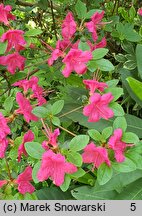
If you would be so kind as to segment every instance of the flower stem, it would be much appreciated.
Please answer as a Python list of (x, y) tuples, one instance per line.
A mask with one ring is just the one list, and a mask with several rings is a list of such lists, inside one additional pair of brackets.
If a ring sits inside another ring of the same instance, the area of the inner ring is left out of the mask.
[(78, 107), (74, 109), (63, 114), (59, 116), (59, 118), (63, 118), (62, 117), (67, 115), (80, 109), (84, 107), (83, 106), (79, 106), (81, 107)]
[(75, 137), (77, 135), (73, 133), (65, 128), (61, 126), (58, 126), (59, 128), (65, 131)]

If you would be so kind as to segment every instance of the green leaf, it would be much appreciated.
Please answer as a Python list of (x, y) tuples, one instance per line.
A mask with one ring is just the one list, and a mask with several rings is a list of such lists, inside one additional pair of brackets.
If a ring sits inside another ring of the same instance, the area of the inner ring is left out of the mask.
[(68, 190), (71, 180), (69, 176), (69, 175), (66, 174), (65, 177), (64, 182), (60, 187), (60, 189), (64, 192)]
[(125, 186), (125, 190), (124, 190), (114, 198), (117, 200), (142, 200), (142, 186), (141, 188), (142, 182), (142, 178), (140, 179), (139, 179), (136, 181), (130, 184), (126, 187)]
[(137, 169), (138, 169), (142, 170), (142, 155), (139, 154), (133, 151), (129, 151), (131, 152), (126, 153), (127, 158), (128, 158), (133, 161), (136, 165)]
[(37, 190), (36, 193), (39, 200), (69, 200), (73, 199), (73, 198), (70, 193), (69, 191), (65, 192), (64, 192), (58, 187), (48, 187), (50, 188), (45, 187), (45, 188), (40, 189), (42, 190)]
[(121, 98), (119, 97), (123, 95), (123, 89), (118, 87), (110, 87), (108, 88), (107, 88), (103, 91), (106, 93), (107, 93), (111, 92), (114, 97), (115, 98), (111, 101), (115, 101), (119, 98)]
[(0, 38), (5, 31), (3, 27), (1, 25), (0, 28)]
[(83, 1), (78, 0), (75, 6), (75, 9), (78, 16), (78, 18), (82, 19), (86, 17), (87, 11), (86, 5), (82, 2)]
[(97, 175), (97, 179), (99, 184), (102, 185), (106, 184), (112, 177), (113, 171), (111, 167), (109, 167), (104, 163), (98, 168)]
[(40, 143), (34, 142), (29, 142), (25, 143), (25, 148), (28, 154), (32, 157), (36, 159), (41, 159), (42, 158), (42, 154), (45, 152)]
[(80, 41), (78, 47), (79, 49), (83, 51), (90, 50), (90, 48), (88, 44), (86, 43), (88, 42), (84, 42)]
[(70, 150), (75, 151), (79, 151), (85, 148), (86, 144), (87, 145), (89, 141), (89, 136), (87, 135), (77, 135), (77, 136), (73, 138), (70, 142), (69, 147), (70, 145)]
[(30, 36), (28, 37), (35, 36), (36, 36), (42, 33), (42, 30), (40, 29), (32, 29), (30, 30), (25, 32), (25, 36)]
[(48, 115), (48, 109), (44, 107), (38, 106), (39, 107), (35, 107), (32, 111), (33, 114), (40, 118), (46, 118)]
[(52, 122), (55, 126), (59, 126), (60, 124), (60, 119), (58, 117), (54, 116), (52, 118)]
[(116, 102), (112, 102), (112, 104), (111, 102), (109, 106), (113, 111), (115, 116), (123, 116), (125, 114), (123, 109), (121, 105)]
[(38, 183), (39, 181), (37, 178), (37, 173), (40, 168), (41, 164), (41, 161), (38, 161), (34, 166), (33, 170), (32, 171), (32, 178), (35, 183)]
[(127, 59), (126, 59), (125, 55), (124, 55), (120, 53), (114, 56), (117, 61), (120, 62), (124, 63)]
[(123, 173), (128, 172), (130, 172), (136, 170), (136, 166), (134, 162), (128, 158), (125, 157), (125, 161), (120, 163), (115, 162), (111, 164), (113, 165), (112, 166), (116, 171), (121, 172), (125, 172)]
[(55, 115), (59, 113), (60, 113), (64, 106), (64, 100), (59, 100), (55, 102), (52, 106), (52, 114)]
[(127, 53), (134, 54), (134, 48), (133, 44), (127, 41), (123, 41), (125, 42), (122, 42), (121, 47), (122, 45), (122, 49), (126, 51)]
[(78, 153), (74, 151), (70, 151), (67, 155), (67, 160), (75, 165), (79, 167), (81, 167), (82, 163), (82, 156)]
[(76, 188), (73, 190), (71, 192), (74, 198), (78, 200), (113, 200), (117, 194), (117, 192), (113, 190), (110, 189), (104, 185), (102, 186), (93, 186), (95, 187), (84, 186)]
[(13, 102), (14, 98), (10, 97), (7, 97), (5, 101), (4, 102), (3, 106), (5, 110), (9, 113), (11, 110), (13, 106)]
[(96, 68), (98, 68), (103, 71), (113, 71), (114, 69), (114, 67), (110, 61), (106, 59), (101, 59), (97, 60), (95, 62), (93, 61), (90, 61), (96, 64), (94, 66), (96, 65)]
[(99, 48), (97, 49), (92, 52), (93, 56), (93, 60), (97, 60), (102, 58), (107, 54), (109, 50), (105, 48)]
[(132, 90), (139, 99), (142, 100), (142, 93), (141, 95), (142, 89), (142, 82), (139, 81), (131, 77), (128, 77), (126, 80), (128, 81), (129, 85), (130, 86)]
[(122, 141), (123, 141), (127, 143), (137, 144), (139, 141), (139, 139), (137, 135), (131, 132), (127, 132), (123, 134)]
[(103, 128), (102, 134), (104, 140), (105, 138), (105, 140), (109, 138), (111, 136), (113, 129), (112, 127), (108, 127), (104, 129)]
[(132, 5), (131, 8), (129, 10), (129, 15), (132, 21), (134, 20), (136, 13), (136, 11), (134, 7)]
[(0, 41), (0, 55), (2, 55), (6, 52), (7, 46), (7, 42), (4, 43), (4, 42), (1, 43)]
[(79, 168), (78, 171), (72, 174), (70, 174), (71, 178), (75, 178), (76, 179), (81, 177), (85, 175), (87, 173), (81, 168)]
[(101, 141), (102, 136), (101, 135), (97, 130), (93, 129), (89, 130), (88, 129), (88, 133), (90, 137), (96, 141)]
[(137, 66), (137, 65), (136, 61), (132, 60), (130, 60), (126, 61), (123, 65), (123, 68), (125, 68), (129, 70), (132, 70), (136, 68)]
[(125, 117), (118, 117), (114, 120), (113, 127), (115, 129), (120, 128), (124, 131), (122, 132), (125, 132), (127, 128), (127, 123)]

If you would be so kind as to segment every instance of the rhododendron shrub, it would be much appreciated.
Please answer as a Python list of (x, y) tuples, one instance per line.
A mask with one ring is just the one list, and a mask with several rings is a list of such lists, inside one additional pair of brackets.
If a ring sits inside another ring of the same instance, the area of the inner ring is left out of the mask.
[[(141, 119), (129, 113), (129, 107), (125, 106), (130, 96), (125, 93), (127, 89), (131, 89), (131, 97), (136, 99), (137, 104), (133, 107), (134, 113), (141, 104), (140, 86), (138, 92), (135, 85), (140, 82), (128, 76), (130, 72), (124, 70), (131, 62), (131, 69), (135, 64), (130, 51), (132, 47), (137, 60), (139, 74), (141, 78), (141, 64), (138, 55), (142, 49), (140, 44), (134, 46), (124, 43), (126, 39), (137, 43), (138, 33), (133, 40), (133, 35), (125, 37), (124, 31), (116, 44), (122, 46), (119, 51), (123, 49), (128, 52), (124, 57), (121, 53), (117, 55), (111, 49), (110, 44), (117, 35), (111, 32), (117, 22), (108, 18), (108, 12), (102, 4), (100, 9), (88, 9), (82, 1), (78, 0), (73, 6), (75, 12), (66, 10), (63, 20), (55, 19), (56, 4), (51, 5), (54, 36), (49, 33), (50, 28), (44, 31), (45, 24), (32, 30), (29, 23), (21, 25), (19, 19), (19, 13), (9, 5), (0, 4), (0, 80), (1, 84), (0, 95), (0, 199), (46, 199), (51, 199), (54, 193), (54, 199), (64, 197), (68, 199), (88, 199), (88, 197), (104, 199), (123, 199), (121, 192), (131, 184), (142, 179), (142, 155), (141, 136), (142, 123)], [(137, 29), (141, 18), (141, 8), (137, 8), (137, 25)], [(36, 5), (28, 4), (40, 11), (40, 5), (37, 0)], [(126, 58), (131, 58), (121, 69), (122, 65)], [(121, 29), (118, 25), (115, 33)], [(102, 195), (97, 194), (98, 188)], [(133, 7), (130, 14), (134, 13)], [(117, 65), (117, 59), (121, 64)], [(124, 11), (121, 7), (120, 13)], [(127, 22), (132, 21), (127, 18)]]

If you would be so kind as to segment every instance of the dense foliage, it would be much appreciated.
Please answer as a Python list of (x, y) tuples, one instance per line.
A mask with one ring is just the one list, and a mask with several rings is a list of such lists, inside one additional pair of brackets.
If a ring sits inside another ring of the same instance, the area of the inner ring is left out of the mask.
[(0, 3), (0, 168), (0, 199), (76, 199), (88, 199), (93, 200), (108, 199), (142, 199), (141, 187), (142, 177), (142, 122), (141, 118), (142, 94), (142, 64), (141, 60), (142, 48), (142, 4), (136, 0), (126, 2), (119, 0), (110, 1), (106, 0), (89, 1), (85, 0), (37, 0), (27, 1), (17, 0), (11, 1), (5, 0)]

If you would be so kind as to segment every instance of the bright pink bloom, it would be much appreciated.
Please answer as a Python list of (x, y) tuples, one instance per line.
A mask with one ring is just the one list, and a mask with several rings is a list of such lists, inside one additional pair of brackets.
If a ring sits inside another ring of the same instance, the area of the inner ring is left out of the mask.
[(7, 20), (14, 20), (15, 18), (15, 16), (10, 13), (12, 9), (13, 8), (9, 5), (8, 5), (4, 7), (4, 5), (2, 4), (0, 4), (0, 22), (2, 22), (6, 25), (9, 25), (9, 21)]
[(39, 81), (38, 77), (34, 76), (29, 80), (25, 80), (27, 79), (21, 80), (19, 81), (14, 83), (13, 86), (17, 86), (23, 89), (25, 94), (26, 93), (28, 93), (26, 92), (30, 89), (32, 89), (33, 93), (30, 97), (31, 98), (37, 98), (38, 102), (39, 107), (40, 106), (46, 103), (47, 102), (43, 96), (44, 92), (43, 94), (43, 88), (38, 85), (38, 81)]
[(0, 138), (5, 138), (9, 133), (10, 135), (10, 129), (8, 125), (7, 126), (7, 121), (6, 120), (0, 111)]
[(8, 41), (8, 42), (7, 50), (5, 51), (9, 52), (13, 47), (18, 53), (21, 49), (22, 51), (25, 47), (24, 46), (26, 45), (26, 41), (25, 41), (23, 36), (24, 32), (25, 31), (19, 30), (8, 30), (8, 31), (4, 33), (1, 37), (1, 41), (3, 42)]
[(109, 148), (113, 149), (115, 153), (115, 157), (117, 162), (123, 162), (125, 160), (124, 153), (125, 149), (129, 146), (132, 146), (132, 144), (127, 144), (121, 140), (122, 138), (123, 132), (121, 128), (117, 128), (119, 129), (114, 130), (114, 132), (113, 136), (111, 136), (108, 142), (109, 146)]
[(77, 26), (74, 20), (74, 18), (71, 12), (68, 12), (68, 13), (66, 17), (63, 22), (62, 27), (62, 35), (64, 39), (68, 40), (75, 34), (76, 30), (76, 26)]
[(7, 148), (8, 144), (8, 140), (6, 138), (7, 135), (10, 134), (10, 129), (7, 124), (7, 122), (3, 115), (2, 114), (1, 112), (0, 115), (0, 158), (4, 158), (5, 156), (5, 152)]
[(93, 51), (98, 48), (102, 48), (106, 47), (107, 43), (106, 39), (104, 36), (101, 41), (98, 43), (92, 44), (91, 41), (88, 40), (87, 43), (90, 47), (90, 50)]
[(90, 60), (92, 59), (92, 53), (89, 51), (84, 51), (76, 49), (71, 49), (63, 60), (62, 62), (66, 64), (66, 65), (63, 71), (62, 72), (65, 77), (67, 77), (72, 73), (70, 72), (75, 71), (79, 74), (83, 74), (87, 71), (87, 67), (85, 63), (86, 63)]
[(40, 106), (46, 103), (47, 102), (45, 98), (43, 96), (43, 88), (37, 85), (33, 85), (32, 88), (32, 89), (34, 93), (34, 94), (31, 95), (31, 98), (37, 98), (38, 102), (39, 107)]
[(86, 28), (87, 26), (88, 31), (92, 33), (92, 37), (95, 42), (98, 38), (97, 32), (97, 28), (101, 25), (102, 25), (101, 21), (104, 15), (104, 11), (103, 11), (100, 13), (96, 12), (91, 18), (91, 21), (86, 23)]
[(38, 121), (38, 118), (33, 114), (32, 113), (32, 109), (33, 109), (28, 99), (23, 96), (21, 92), (18, 92), (16, 95), (16, 100), (20, 108), (17, 110), (16, 111), (17, 114), (23, 114), (25, 119), (29, 124), (30, 120), (34, 121)]
[(101, 96), (99, 93), (95, 93), (95, 94), (91, 96), (89, 100), (90, 100), (90, 104), (85, 106), (83, 110), (83, 114), (86, 116), (89, 116), (88, 122), (96, 122), (100, 120), (102, 118), (106, 119), (107, 121), (110, 117), (111, 119), (114, 115), (113, 111), (109, 108), (109, 104), (113, 99), (114, 98), (112, 94), (111, 93), (107, 93)]
[(67, 47), (70, 48), (71, 46), (71, 42), (68, 40), (58, 40), (56, 46), (56, 47), (53, 51), (50, 58), (48, 60), (48, 65), (51, 66), (54, 62), (55, 61), (60, 57), (63, 58), (65, 54), (64, 55), (64, 51)]
[(69, 173), (69, 174), (73, 173), (77, 171), (77, 167), (71, 163), (65, 161), (65, 157), (63, 155), (59, 154), (55, 154), (53, 151), (49, 150), (43, 154), (42, 159), (41, 166), (38, 172), (37, 177), (39, 181), (43, 181), (48, 179), (50, 177), (53, 181), (54, 184), (58, 186), (62, 185), (64, 181), (65, 173)]
[(102, 92), (105, 90), (103, 89), (109, 86), (107, 84), (102, 82), (98, 82), (98, 81), (94, 79), (95, 80), (83, 80), (83, 82), (86, 86), (86, 88), (90, 90), (90, 95), (92, 95), (97, 89), (101, 91)]
[(2, 139), (0, 136), (0, 158), (4, 158), (5, 157), (5, 153), (8, 145), (8, 140), (5, 138)]
[(44, 141), (42, 144), (42, 147), (46, 150), (50, 149), (49, 148), (48, 144), (49, 145), (50, 145), (54, 147), (55, 147), (59, 146), (57, 144), (57, 138), (60, 134), (59, 128), (55, 129), (53, 133), (50, 129), (47, 130), (48, 136), (48, 141)]
[(17, 182), (18, 186), (18, 191), (22, 194), (28, 193), (27, 192), (31, 194), (33, 193), (35, 189), (34, 187), (30, 182), (32, 179), (32, 168), (29, 166), (28, 166), (23, 173), (21, 173), (15, 181), (16, 184)]
[(6, 180), (0, 180), (0, 188), (7, 184), (9, 182)]
[(142, 8), (139, 8), (137, 12), (138, 14), (138, 15), (142, 16)]
[(103, 147), (96, 147), (96, 146), (92, 141), (91, 143), (87, 145), (84, 149), (84, 153), (82, 154), (83, 162), (86, 163), (92, 163), (94, 164), (93, 169), (96, 167), (97, 168), (103, 163), (105, 162), (109, 167), (110, 165), (110, 161), (108, 157), (108, 153), (106, 149)]
[(17, 53), (10, 54), (6, 56), (1, 56), (0, 59), (0, 65), (7, 66), (7, 70), (12, 74), (15, 74), (16, 68), (19, 68), (20, 70), (24, 70), (24, 67), (26, 58), (22, 57), (24, 56), (19, 55), (19, 53), (15, 52)]
[(32, 131), (30, 130), (26, 133), (25, 134), (23, 138), (22, 143), (19, 147), (18, 150), (18, 162), (22, 161), (21, 160), (21, 157), (23, 153), (26, 157), (27, 155), (27, 153), (25, 148), (25, 144), (26, 142), (30, 142), (34, 140), (34, 135)]

